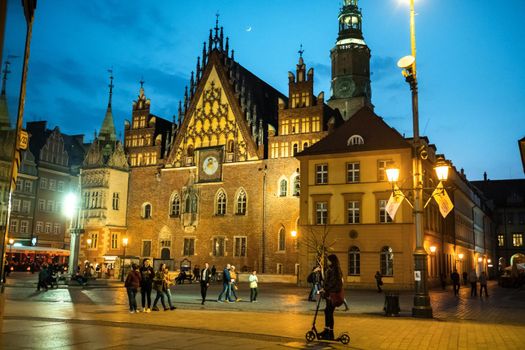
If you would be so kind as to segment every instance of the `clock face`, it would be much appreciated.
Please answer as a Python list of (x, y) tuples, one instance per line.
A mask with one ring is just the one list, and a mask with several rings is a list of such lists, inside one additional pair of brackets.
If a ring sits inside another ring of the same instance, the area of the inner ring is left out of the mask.
[(344, 98), (351, 97), (353, 94), (355, 89), (355, 85), (354, 81), (350, 78), (339, 78), (336, 82), (336, 93), (338, 97), (342, 97)]
[(202, 165), (204, 173), (211, 176), (211, 175), (215, 174), (219, 166), (219, 163), (216, 157), (212, 156), (209, 156), (204, 159), (204, 161)]

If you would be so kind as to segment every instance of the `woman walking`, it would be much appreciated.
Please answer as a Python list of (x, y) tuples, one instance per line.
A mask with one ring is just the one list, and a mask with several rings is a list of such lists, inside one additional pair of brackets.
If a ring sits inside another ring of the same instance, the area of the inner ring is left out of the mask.
[(150, 312), (151, 304), (151, 297), (152, 287), (154, 275), (154, 271), (150, 264), (150, 259), (144, 259), (142, 267), (140, 268), (141, 278), (141, 283), (140, 287), (141, 291), (141, 305), (143, 309), (143, 312)]
[(165, 288), (166, 284), (165, 279), (165, 264), (161, 264), (157, 272), (155, 272), (155, 276), (153, 280), (153, 288), (156, 292), (156, 296), (153, 304), (152, 311), (159, 311), (159, 309), (156, 305), (160, 298), (160, 300), (165, 312), (166, 311), (169, 310), (166, 306), (164, 298), (165, 294)]
[[(325, 272), (324, 288), (322, 290), (322, 294), (325, 299), (326, 304), (324, 312), (325, 314), (325, 329), (320, 333), (321, 339), (334, 340), (334, 315), (335, 307), (341, 305), (344, 298), (344, 296), (341, 299), (342, 288), (343, 288), (342, 277), (342, 273), (339, 261), (335, 254), (330, 254), (327, 259), (328, 267)], [(336, 300), (337, 297), (342, 300)]]
[(250, 287), (250, 302), (257, 302), (258, 288), (258, 278), (256, 274), (256, 273), (255, 269), (249, 277)]
[(170, 310), (175, 310), (176, 308), (177, 307), (173, 306), (172, 299), (170, 287), (174, 284), (173, 280), (170, 278), (169, 274), (169, 270), (167, 266), (166, 265), (164, 270), (165, 282), (165, 291), (164, 291), (167, 298), (168, 303)]
[(133, 263), (132, 266), (132, 270), (128, 274), (125, 281), (125, 285), (127, 292), (129, 304), (130, 313), (134, 313), (139, 312), (137, 306), (136, 295), (140, 286), (141, 280), (141, 275), (137, 265)]
[(231, 295), (233, 295), (235, 299), (236, 303), (237, 302), (241, 301), (241, 298), (238, 298), (236, 292), (238, 290), (237, 283), (237, 274), (235, 270), (235, 266), (232, 265), (230, 270), (231, 284), (230, 289), (231, 287)]

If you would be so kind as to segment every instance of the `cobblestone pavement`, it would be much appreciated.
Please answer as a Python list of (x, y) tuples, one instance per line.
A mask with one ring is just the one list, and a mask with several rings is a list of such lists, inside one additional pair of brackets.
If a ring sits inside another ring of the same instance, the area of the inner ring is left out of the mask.
[[(124, 288), (70, 288), (37, 293), (30, 287), (7, 287), (0, 332), (0, 349), (133, 349), (137, 348), (160, 349), (168, 348), (183, 349), (284, 349), (288, 348), (309, 349), (347, 348), (354, 349), (523, 349), (525, 342), (525, 290), (501, 289), (493, 284), (489, 286), (490, 298), (471, 298), (468, 290), (464, 287), (459, 298), (453, 296), (451, 291), (432, 291), (431, 297), (436, 319), (422, 320), (409, 317), (413, 297), (410, 292), (400, 293), (401, 317), (381, 317), (384, 295), (370, 291), (347, 291), (350, 312), (336, 311), (336, 332), (348, 331), (351, 338), (350, 346), (316, 343), (306, 345), (304, 334), (311, 326), (315, 304), (306, 300), (307, 289), (291, 285), (261, 285), (260, 302), (255, 304), (245, 302), (222, 304), (215, 302), (220, 286), (212, 286), (206, 306), (201, 306), (198, 299), (198, 285), (177, 286), (174, 290), (174, 299), (179, 308), (174, 311), (128, 314)], [(247, 287), (241, 284), (241, 295), (246, 297)], [(322, 311), (317, 326), (322, 328), (323, 318)]]

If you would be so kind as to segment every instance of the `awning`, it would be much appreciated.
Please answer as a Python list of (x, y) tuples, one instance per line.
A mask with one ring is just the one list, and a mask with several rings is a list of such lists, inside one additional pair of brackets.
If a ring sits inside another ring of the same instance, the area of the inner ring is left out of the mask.
[(8, 251), (12, 250), (12, 251), (17, 253), (34, 254), (34, 253), (49, 254), (65, 256), (69, 256), (70, 255), (70, 251), (68, 250), (56, 248), (49, 247), (35, 246), (21, 246), (13, 245), (12, 247), (10, 246)]

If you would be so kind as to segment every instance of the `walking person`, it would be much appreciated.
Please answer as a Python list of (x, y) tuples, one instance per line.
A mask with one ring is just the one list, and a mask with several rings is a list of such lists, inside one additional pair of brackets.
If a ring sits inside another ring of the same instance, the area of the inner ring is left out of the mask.
[(216, 272), (216, 268), (214, 264), (211, 269), (211, 281), (216, 282), (217, 280)]
[(472, 269), (469, 275), (469, 281), (471, 285), (471, 296), (477, 296), (477, 284), (478, 278), (475, 270), (473, 269)]
[(176, 308), (173, 304), (172, 302), (171, 287), (174, 283), (172, 279), (171, 279), (169, 275), (169, 271), (168, 267), (164, 264), (164, 275), (165, 279), (164, 281), (163, 292), (164, 292), (167, 299), (168, 305), (170, 310), (175, 310)]
[(479, 278), (480, 286), (480, 297), (482, 297), (483, 291), (484, 289), (485, 293), (485, 296), (488, 297), (487, 282), (487, 275), (485, 271), (483, 271), (480, 276)]
[(152, 289), (154, 274), (155, 274), (153, 269), (151, 266), (149, 259), (144, 259), (142, 267), (140, 268), (141, 278), (141, 283), (140, 287), (141, 291), (141, 301), (142, 311), (149, 313), (151, 310), (151, 297)]
[(48, 290), (48, 286), (47, 284), (49, 276), (48, 268), (47, 265), (43, 265), (43, 267), (41, 271), (39, 272), (37, 288), (37, 291), (40, 291), (41, 288), (45, 289), (46, 292)]
[(136, 294), (138, 293), (138, 288), (140, 287), (141, 279), (141, 275), (138, 266), (133, 262), (131, 272), (130, 270), (128, 274), (125, 281), (125, 285), (127, 292), (129, 304), (130, 313), (135, 313), (139, 312), (137, 308)]
[(155, 273), (153, 281), (153, 288), (156, 292), (156, 296), (153, 304), (152, 311), (159, 311), (159, 308), (156, 306), (158, 301), (160, 300), (164, 310), (165, 311), (170, 310), (166, 306), (164, 297), (166, 292), (165, 271), (164, 273), (165, 268), (165, 264), (162, 263), (159, 268)]
[(325, 299), (326, 306), (324, 311), (325, 315), (325, 329), (319, 335), (321, 339), (332, 340), (334, 339), (334, 317), (333, 315), (336, 307), (342, 304), (342, 299), (340, 303), (336, 303), (332, 298), (335, 294), (340, 295), (343, 289), (342, 276), (339, 260), (335, 254), (330, 254), (327, 259), (328, 266), (325, 272), (324, 288), (321, 290), (322, 294)]
[(237, 283), (237, 275), (235, 266), (232, 265), (230, 269), (230, 276), (231, 280), (230, 289), (230, 295), (233, 295), (235, 299), (234, 301), (237, 302), (241, 301), (242, 299), (237, 297), (236, 291), (238, 290)]
[(452, 274), (451, 273), (451, 278), (453, 285), (454, 295), (457, 296), (458, 296), (460, 287), (460, 276), (456, 269), (455, 268)]
[(250, 302), (257, 302), (258, 290), (258, 278), (256, 274), (256, 270), (255, 269), (249, 277), (250, 289)]
[(467, 272), (465, 270), (462, 274), (463, 280), (464, 285), (467, 285), (468, 283), (469, 278), (467, 277), (469, 276)]
[(201, 300), (201, 305), (204, 305), (206, 300), (207, 290), (209, 287), (212, 274), (209, 268), (209, 266), (208, 262), (205, 262), (204, 267), (201, 271), (200, 274), (200, 285), (202, 301)]
[(231, 281), (230, 271), (231, 265), (227, 264), (224, 269), (223, 272), (223, 288), (221, 292), (218, 297), (218, 302), (222, 303), (223, 302), (222, 298), (224, 294), (224, 300), (227, 302), (233, 302), (230, 295)]
[(381, 286), (383, 285), (382, 276), (380, 272), (378, 271), (376, 271), (375, 277), (377, 289), (377, 292), (380, 293), (382, 292), (382, 290)]

